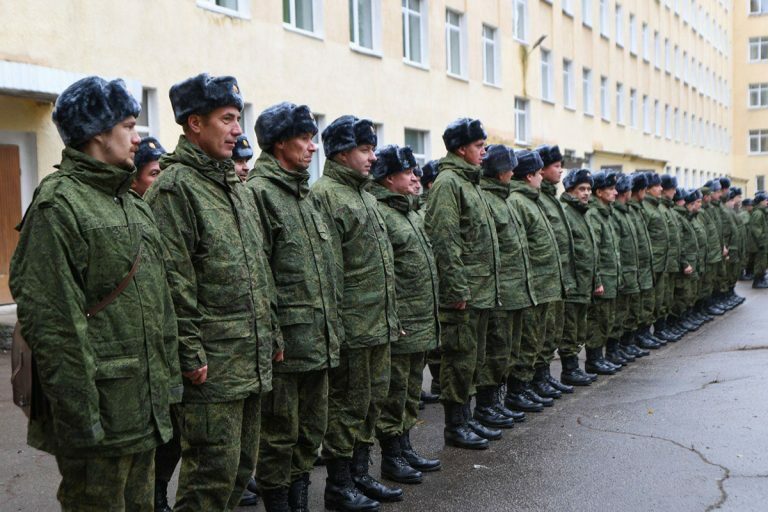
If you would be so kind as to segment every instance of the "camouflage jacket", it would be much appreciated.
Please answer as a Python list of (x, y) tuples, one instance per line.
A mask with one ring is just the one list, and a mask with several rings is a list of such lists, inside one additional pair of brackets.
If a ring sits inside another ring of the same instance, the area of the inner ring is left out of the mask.
[(756, 252), (756, 248), (751, 236), (750, 231), (750, 220), (752, 212), (745, 209), (742, 209), (738, 214), (741, 223), (743, 227), (744, 247), (745, 254), (752, 254)]
[(638, 249), (638, 281), (641, 291), (650, 290), (653, 286), (653, 260), (651, 239), (644, 218), (644, 203), (631, 198), (628, 202), (630, 219), (632, 220), (637, 235)]
[(309, 198), (309, 172), (290, 172), (281, 168), (277, 160), (266, 152), (262, 152), (248, 176), (247, 187), (252, 191), (262, 227), (264, 249), (270, 264), (277, 295), (277, 313), (284, 345), (284, 361), (273, 363), (273, 372), (305, 372), (338, 366), (339, 357), (338, 318), (336, 296), (335, 266), (330, 232), (323, 215)]
[(556, 196), (557, 186), (544, 180), (541, 185), (540, 202), (556, 237), (559, 253), (561, 265), (561, 270), (564, 287), (564, 294), (567, 298), (571, 290), (575, 285), (574, 250), (574, 242), (569, 224), (565, 214), (563, 206)]
[(499, 249), (491, 213), (479, 185), (481, 171), (479, 167), (471, 165), (452, 153), (448, 153), (439, 163), (439, 173), (430, 191), (425, 220), (425, 227), (432, 243), (440, 281), (440, 306), (444, 307), (466, 300), (469, 306), (479, 309), (490, 309), (499, 306)]
[[(47, 176), (38, 187), (21, 227), (20, 239), (11, 263), (10, 287), (17, 304), (22, 333), (32, 349), (36, 363), (36, 377), (47, 400), (44, 410), (35, 410), (29, 425), (28, 443), (52, 454), (77, 457), (116, 456), (149, 450), (172, 437), (169, 402), (179, 402), (182, 388), (178, 362), (175, 318), (166, 279), (164, 248), (150, 209), (136, 196), (128, 193), (132, 172), (107, 165), (67, 146), (58, 171)], [(140, 250), (141, 256), (137, 272), (123, 292), (99, 313), (87, 319), (86, 311), (107, 297), (128, 274)]]
[(391, 354), (406, 354), (422, 352), (436, 348), (439, 339), (438, 310), (438, 275), (430, 243), (423, 226), (423, 220), (418, 213), (418, 198), (397, 194), (378, 184), (374, 184), (370, 190), (378, 202), (378, 206), (387, 228), (388, 237), (393, 250), (397, 306), (397, 313), (404, 335), (391, 344)]
[(536, 304), (536, 297), (533, 285), (533, 274), (529, 259), (527, 239), (517, 212), (508, 200), (509, 194), (509, 186), (491, 178), (482, 177), (480, 185), (491, 211), (498, 239), (500, 259), (499, 272), (501, 310), (515, 310), (529, 307)]
[(597, 269), (598, 281), (604, 288), (604, 294), (596, 299), (613, 299), (617, 297), (619, 285), (620, 259), (620, 249), (618, 236), (610, 219), (613, 212), (612, 205), (605, 204), (594, 198), (586, 214), (586, 218), (593, 230), (598, 247), (598, 253)]
[(695, 260), (696, 265), (693, 265), (694, 271), (694, 275), (697, 277), (702, 277), (707, 270), (706, 261), (708, 241), (707, 238), (707, 230), (700, 212), (692, 213), (689, 212), (688, 217), (696, 238), (697, 252), (697, 256)]
[(537, 303), (546, 303), (563, 299), (562, 267), (560, 263), (558, 246), (556, 236), (548, 220), (540, 199), (540, 191), (514, 178), (510, 184), (510, 196), (508, 200), (519, 214), (528, 242), (530, 265), (533, 276), (533, 289)]
[(666, 272), (669, 250), (669, 229), (664, 215), (660, 208), (660, 200), (648, 194), (645, 196), (643, 209), (647, 229), (651, 243), (651, 248), (653, 267), (653, 273)]
[(723, 217), (725, 218), (725, 222), (730, 226), (731, 234), (731, 239), (729, 247), (729, 263), (736, 263), (740, 262), (745, 251), (745, 242), (744, 237), (745, 231), (737, 212), (733, 208), (723, 205)]
[[(735, 234), (733, 225), (728, 214), (728, 209), (722, 200), (712, 200), (711, 203), (712, 216), (718, 220), (719, 225), (722, 235), (722, 244), (729, 249), (729, 258), (731, 253), (731, 246), (734, 245), (734, 238)], [(736, 253), (738, 253), (738, 247), (734, 247)]]
[(640, 292), (640, 287), (638, 277), (639, 258), (638, 235), (635, 228), (633, 220), (631, 219), (628, 205), (617, 201), (613, 205), (613, 213), (611, 217), (615, 233), (618, 235), (620, 254), (620, 271), (618, 292), (622, 295), (634, 294)]
[(340, 306), (341, 330), (341, 347), (354, 349), (375, 346), (396, 341), (400, 331), (397, 317), (394, 266), (392, 249), (387, 236), (384, 220), (377, 206), (377, 200), (365, 189), (371, 185), (370, 178), (328, 159), (325, 164), (323, 175), (312, 187), (309, 196), (323, 213), (330, 228), (335, 266), (337, 301)]
[(276, 317), (276, 306), (274, 286), (263, 249), (259, 219), (251, 195), (236, 175), (231, 160), (215, 161), (182, 135), (174, 152), (163, 156), (159, 162), (163, 171), (144, 196), (152, 209), (169, 254), (169, 280), (178, 321), (180, 362), (183, 373), (208, 365), (207, 382), (198, 386), (185, 379), (184, 402), (217, 402), (241, 399), (252, 393), (263, 393), (271, 390), (271, 363), (274, 352), (283, 346)]
[(694, 273), (689, 275), (689, 277), (697, 277), (696, 270), (699, 266), (699, 249), (696, 230), (692, 222), (691, 216), (687, 209), (683, 206), (675, 205), (673, 209), (674, 213), (678, 216), (679, 225), (681, 229), (681, 234), (680, 238), (681, 242), (681, 270), (683, 270), (689, 265), (694, 269)]
[(708, 244), (706, 252), (706, 262), (708, 266), (722, 261), (723, 257), (722, 253), (723, 249), (722, 240), (722, 236), (718, 220), (709, 203), (703, 203), (699, 215), (707, 230), (707, 240)]
[(600, 284), (596, 284), (596, 269), (598, 249), (592, 229), (586, 219), (585, 215), (590, 205), (580, 203), (577, 198), (565, 192), (560, 197), (560, 201), (565, 205), (564, 211), (570, 227), (574, 245), (574, 255), (573, 259), (575, 271), (575, 285), (565, 298), (566, 302), (579, 303), (590, 303), (595, 289)]
[(663, 214), (667, 224), (668, 236), (668, 245), (667, 262), (665, 271), (669, 273), (680, 273), (684, 267), (681, 260), (681, 229), (679, 216), (674, 211), (674, 204), (672, 200), (664, 197), (660, 201), (659, 209)]
[(755, 252), (765, 252), (768, 248), (768, 209), (764, 206), (755, 206), (751, 214), (749, 224), (749, 231), (751, 243), (755, 250)]

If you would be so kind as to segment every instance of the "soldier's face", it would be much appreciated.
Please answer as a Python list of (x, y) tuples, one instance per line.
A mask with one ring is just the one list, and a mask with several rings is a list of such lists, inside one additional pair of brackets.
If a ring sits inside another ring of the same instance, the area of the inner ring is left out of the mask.
[(617, 193), (614, 185), (613, 187), (609, 187), (596, 190), (596, 195), (598, 199), (604, 203), (609, 204), (615, 202)]
[(497, 176), (497, 178), (501, 183), (506, 184), (510, 183), (513, 176), (513, 170), (509, 170), (504, 172), (500, 172)]
[(591, 185), (587, 183), (583, 183), (578, 185), (573, 189), (572, 188), (571, 194), (582, 204), (587, 204), (591, 195), (592, 189)]
[(646, 193), (646, 189), (642, 189), (635, 191), (633, 194), (636, 199), (641, 202), (644, 200)]
[(419, 195), (420, 185), (419, 178), (413, 173), (413, 169), (409, 169), (404, 171), (387, 176), (384, 180), (384, 186), (394, 193), (405, 195)]
[(694, 202), (686, 204), (686, 207), (690, 212), (695, 213), (699, 211), (701, 207), (702, 202), (700, 198), (694, 201)]
[(526, 175), (526, 180), (528, 184), (532, 187), (536, 189), (540, 189), (542, 181), (543, 180), (541, 170), (539, 169), (534, 173)]
[(105, 163), (126, 169), (130, 169), (133, 165), (133, 159), (141, 139), (135, 128), (137, 119), (133, 116), (129, 116), (107, 131), (95, 136), (94, 139), (100, 147), (100, 157)]
[(656, 185), (652, 185), (647, 188), (647, 192), (651, 194), (652, 197), (658, 198), (660, 197), (662, 192), (662, 188), (660, 184)]
[(675, 189), (674, 188), (672, 189), (667, 189), (662, 191), (663, 196), (668, 199), (673, 199), (675, 193)]
[(248, 162), (247, 160), (234, 160), (235, 172), (241, 182), (245, 182), (247, 175), (249, 171)]
[(556, 162), (543, 168), (541, 172), (543, 179), (550, 183), (555, 184), (559, 183), (561, 179), (562, 171), (562, 162)]
[(338, 155), (339, 162), (365, 176), (369, 175), (372, 164), (377, 160), (375, 153), (375, 146), (367, 144), (358, 146), (350, 150), (343, 152)]
[(243, 133), (240, 124), (241, 114), (235, 106), (224, 106), (216, 109), (205, 116), (197, 115), (191, 115), (188, 120), (188, 125), (191, 132), (193, 141), (210, 157), (216, 160), (225, 160), (231, 157), (237, 138)]
[(159, 161), (153, 161), (146, 164), (140, 169), (139, 169), (131, 187), (135, 192), (141, 196), (143, 196), (146, 191), (159, 175), (161, 171)]
[(309, 168), (314, 154), (317, 150), (317, 145), (313, 142), (311, 133), (306, 133), (301, 135), (276, 143), (273, 150), (276, 157), (287, 170), (298, 171), (302, 171)]
[(616, 196), (616, 200), (622, 204), (626, 204), (630, 196), (630, 192), (628, 191), (620, 194), (617, 192)]
[(718, 200), (721, 198), (722, 194), (722, 190), (718, 190), (720, 191), (712, 191), (711, 194), (711, 200)]
[(472, 165), (481, 165), (482, 160), (486, 153), (485, 141), (481, 139), (466, 145), (462, 146), (456, 150), (457, 154), (468, 163)]

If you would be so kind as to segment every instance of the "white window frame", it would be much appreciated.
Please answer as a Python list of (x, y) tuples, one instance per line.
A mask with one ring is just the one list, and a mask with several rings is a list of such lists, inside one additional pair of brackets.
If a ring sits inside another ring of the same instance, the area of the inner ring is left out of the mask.
[(664, 135), (667, 140), (672, 140), (672, 110), (669, 104), (665, 104), (664, 111), (665, 120), (664, 129)]
[(287, 30), (318, 39), (323, 39), (323, 4), (322, 0), (308, 0), (312, 5), (312, 29), (308, 30), (297, 26), (295, 13), (297, 1), (304, 1), (302, 0), (288, 0), (289, 6), (288, 21), (283, 20), (283, 27)]
[[(140, 99), (142, 112), (137, 120), (136, 130), (141, 137), (153, 136), (159, 139), (159, 127), (160, 125), (158, 113), (157, 90), (153, 88), (145, 87), (142, 90), (142, 96)], [(140, 125), (139, 121), (146, 112), (147, 125)]]
[(616, 45), (623, 48), (624, 46), (623, 16), (623, 9), (622, 5), (617, 3), (615, 6), (615, 37)]
[[(763, 62), (768, 60), (768, 36), (749, 37), (748, 44), (748, 53), (747, 57), (749, 63)], [(752, 58), (752, 51), (753, 47), (757, 48), (758, 58)]]
[(318, 127), (318, 131), (313, 139), (318, 148), (312, 160), (312, 163), (308, 170), (310, 174), (310, 184), (318, 179), (322, 176), (326, 158), (321, 138), (321, 134), (327, 124), (325, 115), (320, 113), (313, 113), (313, 116)]
[(625, 125), (624, 96), (624, 84), (617, 82), (616, 85), (616, 121), (618, 125), (623, 126)]
[(637, 23), (637, 19), (635, 14), (629, 13), (629, 46), (630, 54), (637, 57), (638, 51), (638, 44)]
[(650, 100), (648, 95), (643, 95), (642, 100), (643, 122), (643, 133), (649, 135), (651, 134), (651, 130), (650, 107)]
[[(404, 145), (410, 145), (414, 155), (414, 156), (419, 166), (422, 166), (428, 162), (431, 158), (431, 148), (430, 131), (419, 129), (405, 127), (403, 134)], [(419, 150), (408, 143), (408, 136), (409, 132), (420, 140), (422, 147), (420, 152), (416, 150)]]
[(581, 10), (582, 24), (587, 27), (592, 28), (593, 21), (592, 14), (592, 0), (582, 0), (581, 5)]
[(588, 68), (582, 68), (582, 90), (583, 110), (585, 115), (593, 116), (594, 114), (593, 96), (592, 85), (592, 71)]
[[(489, 85), (497, 87), (500, 86), (500, 71), (499, 44), (499, 31), (496, 27), (486, 24), (482, 24), (481, 34), (482, 46), (483, 78), (483, 83)], [(491, 46), (491, 54), (492, 58), (491, 63), (493, 75), (492, 80), (488, 79), (489, 64), (488, 59), (488, 47)], [(492, 31), (492, 38), (487, 37), (486, 30)]]
[[(524, 98), (515, 97), (514, 109), (515, 117), (515, 143), (523, 145), (527, 145), (529, 143), (530, 131), (530, 101)], [(520, 128), (522, 125), (522, 131)]]
[[(748, 141), (748, 155), (763, 155), (768, 154), (768, 129), (758, 129), (754, 130), (749, 130)], [(752, 146), (753, 140), (757, 141), (757, 145), (758, 147), (757, 151), (753, 151)], [(761, 139), (765, 143), (761, 145)]]
[[(446, 60), (446, 72), (448, 76), (463, 80), (467, 80), (467, 58), (466, 45), (467, 41), (466, 28), (466, 14), (452, 9), (445, 9), (445, 16)], [(452, 51), (451, 36), (452, 32), (458, 32), (459, 48), (457, 49), (459, 58), (459, 72), (455, 73), (451, 68), (452, 56)], [(449, 18), (451, 14), (458, 16), (458, 26), (451, 24)]]
[(662, 137), (663, 121), (660, 101), (655, 99), (654, 104), (654, 109), (655, 131), (655, 135), (658, 139)]
[(552, 51), (542, 48), (540, 51), (541, 91), (541, 97), (543, 101), (550, 103), (554, 102), (553, 94)]
[(573, 70), (573, 64), (571, 60), (563, 59), (563, 104), (566, 109), (575, 110), (574, 94), (575, 92)]
[(245, 103), (241, 116), (240, 125), (243, 133), (253, 148), (257, 147), (257, 141), (255, 131), (255, 122), (257, 118), (254, 107), (252, 103)]
[[(768, 82), (761, 83), (752, 83), (748, 85), (747, 104), (750, 109), (761, 109), (768, 108)], [(758, 101), (753, 101), (756, 97)], [(761, 100), (764, 96), (765, 101)]]
[[(525, 44), (528, 44), (529, 22), (527, 0), (513, 0), (513, 38), (518, 41)], [(522, 23), (520, 20), (520, 13), (522, 13)], [(521, 29), (523, 33), (520, 33)]]
[(682, 66), (682, 59), (679, 46), (675, 44), (674, 49), (674, 63), (675, 69), (674, 73), (676, 80), (680, 80), (681, 76)]
[(637, 129), (638, 127), (638, 106), (637, 89), (632, 88), (630, 89), (629, 102), (630, 105), (629, 110), (630, 117), (629, 124), (632, 128)]
[[(407, 5), (402, 7), (403, 52), (403, 62), (407, 64), (427, 69), (429, 62), (429, 48), (428, 25), (428, 0), (419, 0), (419, 10), (413, 9), (410, 3), (415, 0), (406, 0)], [(410, 46), (410, 35), (411, 23), (415, 17), (418, 17), (420, 46), (421, 50), (421, 60), (416, 60), (412, 58), (412, 49)]]
[(600, 76), (600, 105), (601, 111), (600, 115), (602, 120), (610, 122), (611, 118), (611, 114), (609, 92), (609, 84), (608, 77), (604, 76)]
[(682, 141), (681, 140), (680, 127), (681, 123), (680, 122), (680, 112), (679, 108), (675, 108), (673, 117), (674, 125), (674, 131), (673, 129), (674, 139), (678, 142)]
[(362, 0), (347, 0), (350, 2), (350, 48), (355, 51), (376, 56), (382, 56), (381, 41), (381, 0), (363, 0), (370, 3), (371, 15), (371, 47), (364, 46), (359, 43), (359, 7), (358, 2)]
[(661, 42), (660, 35), (659, 31), (654, 31), (654, 66), (657, 70), (661, 70), (661, 62), (662, 58), (661, 53)]
[(666, 73), (671, 75), (672, 65), (672, 46), (669, 38), (665, 38), (664, 46), (665, 64), (664, 68)]
[(610, 38), (609, 25), (608, 0), (599, 0), (599, 10), (600, 32), (601, 37)]
[(650, 62), (650, 37), (649, 28), (647, 23), (643, 23), (641, 32), (642, 46), (642, 57), (645, 62)]
[(749, 0), (748, 11), (749, 16), (756, 16), (768, 14), (768, 0)]
[(573, 0), (561, 0), (562, 8), (563, 13), (568, 16), (573, 16), (573, 3), (572, 5)]
[(196, 0), (196, 5), (203, 9), (233, 17), (245, 19), (251, 19), (250, 4), (250, 0), (235, 0), (237, 3), (237, 8), (233, 9), (228, 7), (218, 5), (216, 0)]

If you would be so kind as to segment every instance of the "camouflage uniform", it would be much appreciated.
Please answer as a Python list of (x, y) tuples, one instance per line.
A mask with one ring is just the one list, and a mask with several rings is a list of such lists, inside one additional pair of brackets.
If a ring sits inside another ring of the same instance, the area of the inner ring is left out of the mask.
[(638, 276), (639, 260), (639, 252), (638, 235), (633, 221), (630, 216), (628, 205), (617, 200), (613, 205), (611, 220), (614, 233), (618, 236), (620, 269), (617, 293), (615, 322), (610, 335), (611, 339), (619, 339), (627, 332), (634, 330), (636, 326), (631, 312), (632, 304), (637, 302), (640, 291)]
[(681, 261), (681, 234), (680, 217), (673, 211), (674, 205), (672, 200), (663, 196), (660, 201), (659, 209), (664, 217), (667, 224), (668, 240), (667, 263), (666, 262), (667, 285), (665, 290), (664, 303), (664, 314), (669, 315), (673, 313), (673, 307), (676, 300), (675, 291), (680, 285), (683, 267)]
[(713, 293), (718, 270), (723, 259), (723, 255), (722, 236), (719, 224), (714, 216), (713, 210), (710, 204), (703, 202), (700, 212), (700, 216), (707, 231), (706, 272), (703, 277), (702, 284), (702, 288), (703, 297), (709, 299)]
[[(131, 182), (131, 171), (108, 165), (67, 146), (57, 170), (42, 181), (21, 225), (20, 239), (10, 266), (10, 287), (17, 304), (22, 333), (33, 351), (36, 368), (34, 379), (40, 394), (34, 395), (28, 433), (28, 444), (55, 455), (62, 477), (58, 497), (64, 510), (153, 509), (154, 448), (173, 436), (168, 404), (181, 399), (181, 379), (178, 366), (176, 321), (167, 284), (164, 248), (151, 211), (138, 197), (128, 192)], [(139, 251), (141, 255), (139, 267), (127, 288), (103, 310), (89, 319), (85, 311), (105, 298), (128, 273)]]
[(653, 264), (652, 243), (644, 217), (644, 204), (632, 198), (627, 203), (629, 210), (629, 216), (635, 228), (638, 246), (638, 282), (640, 289), (640, 293), (630, 305), (630, 323), (635, 323), (635, 329), (650, 325), (654, 320), (653, 315), (655, 299), (653, 272)]
[(308, 198), (308, 171), (288, 171), (281, 168), (277, 160), (266, 151), (261, 153), (248, 177), (247, 184), (253, 195), (263, 230), (263, 246), (271, 267), (277, 295), (277, 313), (284, 345), (284, 361), (273, 363), (272, 391), (262, 395), (262, 413), (260, 451), (256, 474), (259, 487), (267, 490), (286, 487), (311, 471), (326, 429), (328, 400), (328, 368), (337, 366), (339, 357), (338, 321), (334, 272), (335, 266), (331, 244), (331, 234), (322, 214)]
[(684, 206), (675, 205), (674, 211), (679, 217), (679, 224), (681, 228), (681, 267), (684, 269), (690, 265), (694, 272), (688, 275), (680, 274), (677, 281), (677, 287), (675, 293), (676, 300), (673, 306), (673, 314), (679, 317), (683, 315), (687, 309), (692, 307), (696, 299), (697, 286), (699, 266), (699, 250), (697, 230), (692, 221), (692, 216)]
[[(723, 258), (718, 268), (716, 283), (714, 288), (714, 292), (719, 294), (724, 293), (730, 289), (730, 279), (729, 266), (732, 259), (738, 259), (738, 246), (734, 243), (736, 235), (735, 231), (735, 227), (732, 223), (723, 200), (711, 200), (712, 212), (714, 217), (717, 221), (720, 228), (723, 246), (728, 248), (729, 253), (727, 257)], [(734, 254), (730, 254), (733, 248)]]
[(182, 435), (182, 456), (176, 510), (233, 510), (254, 469), (258, 450), (260, 394), (271, 390), (271, 363), (274, 353), (283, 347), (275, 313), (274, 287), (263, 250), (258, 215), (251, 196), (236, 175), (231, 160), (215, 161), (182, 135), (174, 152), (159, 159), (163, 171), (144, 197), (154, 212), (168, 252), (169, 281), (178, 320), (180, 369), (185, 373), (208, 365), (207, 380), (198, 386), (184, 379), (184, 395), (179, 414), (179, 424)]
[(586, 346), (591, 349), (603, 347), (612, 333), (616, 314), (616, 298), (618, 293), (620, 265), (620, 249), (618, 235), (615, 231), (610, 219), (613, 214), (613, 209), (612, 205), (602, 203), (599, 199), (593, 199), (585, 216), (593, 231), (598, 248), (596, 287), (603, 286), (604, 294), (595, 298), (588, 312), (588, 339)]
[(666, 272), (669, 248), (669, 237), (668, 226), (664, 216), (659, 206), (661, 200), (648, 194), (644, 198), (643, 208), (647, 228), (651, 243), (651, 247), (654, 277), (654, 321), (666, 315), (664, 301), (666, 296), (668, 283)]
[(744, 244), (743, 261), (743, 267), (747, 274), (753, 274), (754, 262), (756, 251), (755, 241), (754, 241), (750, 231), (750, 221), (752, 212), (744, 209), (738, 214), (743, 227)]
[(749, 226), (750, 239), (754, 248), (754, 273), (756, 281), (762, 278), (765, 274), (768, 267), (768, 207), (761, 205), (754, 207), (750, 217)]

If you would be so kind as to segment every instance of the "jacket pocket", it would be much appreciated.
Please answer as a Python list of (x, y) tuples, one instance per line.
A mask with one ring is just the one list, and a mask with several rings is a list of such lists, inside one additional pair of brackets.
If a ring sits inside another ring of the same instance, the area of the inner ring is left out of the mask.
[(330, 240), (330, 233), (324, 220), (323, 219), (321, 214), (317, 212), (312, 212), (312, 216), (313, 222), (320, 238), (325, 241)]
[(253, 327), (250, 318), (233, 318), (235, 319), (217, 320), (201, 323), (200, 330), (203, 341), (212, 341), (228, 339), (236, 339), (250, 337), (253, 333)]
[(471, 331), (471, 324), (469, 320), (469, 311), (465, 310), (440, 309), (439, 318), (441, 334), (441, 350), (450, 353), (458, 354), (469, 353), (475, 350), (475, 341), (473, 333)]
[(97, 361), (96, 365), (95, 382), (99, 397), (100, 420), (108, 438), (110, 434), (140, 430), (142, 426), (147, 424), (147, 413), (142, 405), (147, 402), (144, 398), (146, 391), (144, 383), (137, 382), (140, 371), (140, 365), (138, 357), (122, 357)]

